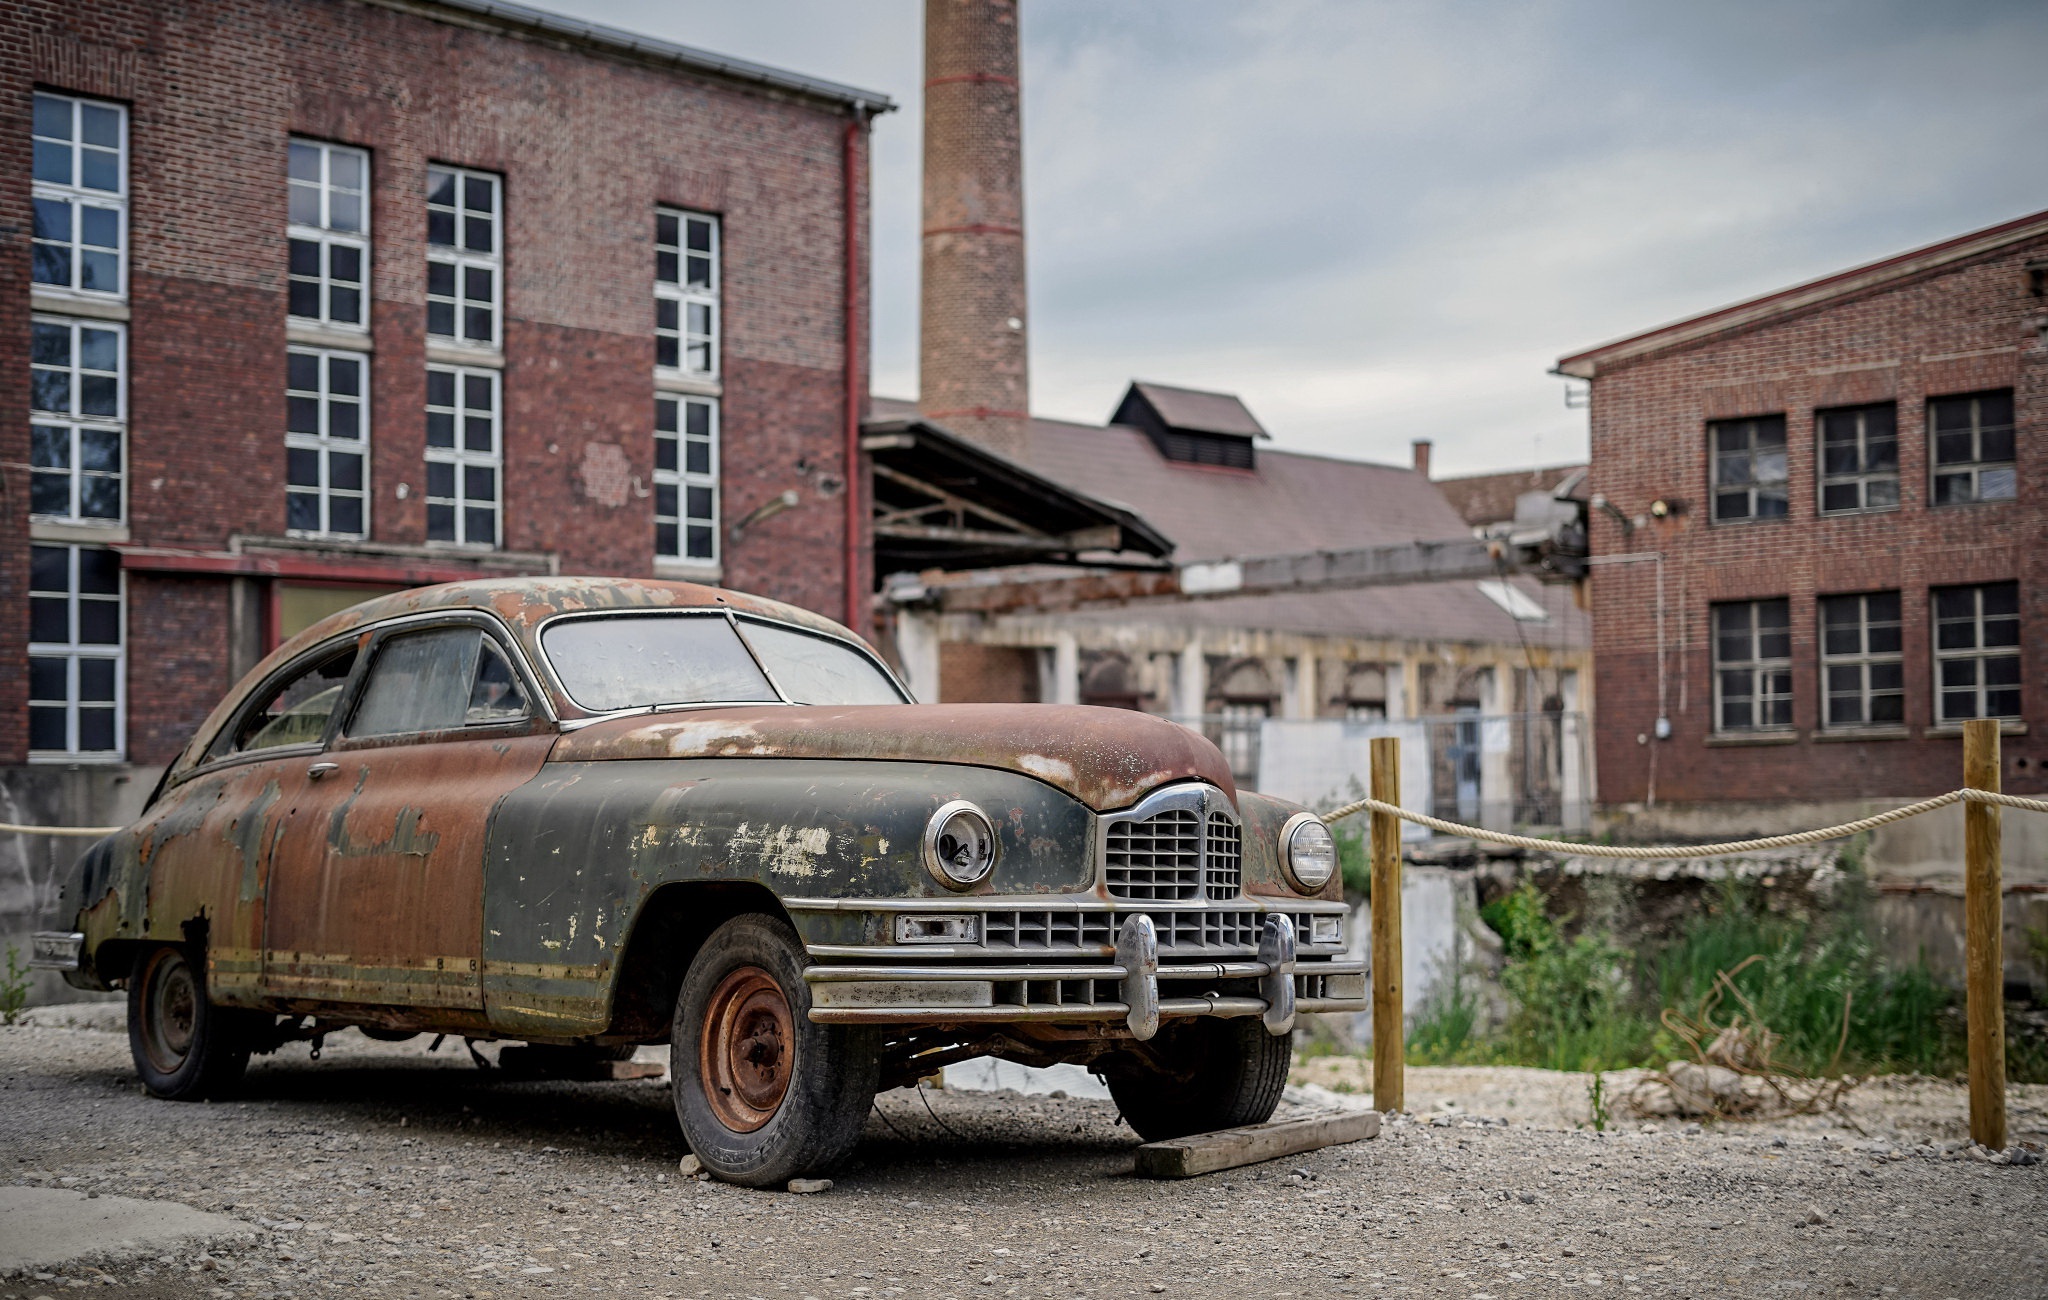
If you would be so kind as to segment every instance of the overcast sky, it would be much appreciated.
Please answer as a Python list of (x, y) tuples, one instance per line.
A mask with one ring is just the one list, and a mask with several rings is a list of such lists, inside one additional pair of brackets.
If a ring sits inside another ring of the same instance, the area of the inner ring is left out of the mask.
[[(1132, 377), (1238, 392), (1283, 447), (1405, 463), (1411, 438), (1434, 438), (1439, 474), (1554, 463), (1585, 455), (1584, 412), (1566, 410), (1554, 360), (1581, 347), (2048, 206), (2048, 4), (2037, 0), (1741, 0), (1665, 5), (1633, 0), (1428, 0), (1022, 0), (1032, 405), (1039, 414), (1102, 422)], [(887, 93), (901, 107), (875, 125), (874, 390), (909, 397), (916, 389), (921, 25), (920, 0), (538, 0), (562, 12)]]

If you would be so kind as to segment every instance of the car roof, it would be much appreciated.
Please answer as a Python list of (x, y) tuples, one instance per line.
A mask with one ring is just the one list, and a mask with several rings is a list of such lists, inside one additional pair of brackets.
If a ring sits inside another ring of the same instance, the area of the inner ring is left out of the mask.
[(732, 590), (692, 583), (639, 578), (547, 576), (460, 581), (416, 588), (378, 596), (330, 615), (283, 642), (229, 689), (173, 765), (175, 771), (189, 769), (197, 760), (200, 744), (218, 730), (252, 685), (298, 654), (342, 634), (404, 616), (470, 610), (489, 612), (506, 622), (531, 656), (537, 649), (536, 632), (545, 621), (559, 614), (644, 611), (729, 610), (774, 620), (867, 645), (865, 641), (836, 622), (793, 605)]

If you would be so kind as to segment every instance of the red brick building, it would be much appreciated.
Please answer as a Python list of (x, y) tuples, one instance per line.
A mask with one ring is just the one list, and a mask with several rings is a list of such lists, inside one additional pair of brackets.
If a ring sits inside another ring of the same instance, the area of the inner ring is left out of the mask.
[[(2048, 213), (2037, 214), (1563, 357), (1558, 372), (1590, 381), (1594, 655), (1602, 716), (1596, 753), (1602, 802), (1646, 833), (1780, 827), (1948, 790), (1961, 781), (1960, 721), (1979, 716), (2004, 720), (2004, 788), (2021, 793), (2048, 791), (2048, 463)], [(1892, 838), (1889, 867), (1908, 872), (1940, 870), (1943, 831), (1919, 828)], [(2041, 863), (2039, 828), (2008, 818), (2008, 863)]]
[(26, 0), (0, 27), (0, 352), (0, 765), (19, 820), (105, 820), (152, 782), (127, 772), (167, 762), (234, 677), (285, 634), (370, 592), (481, 573), (596, 572), (714, 579), (848, 619), (873, 585), (860, 545), (856, 421), (864, 406), (868, 128), (886, 97), (497, 3), (468, 0), (103, 0), (87, 5)]

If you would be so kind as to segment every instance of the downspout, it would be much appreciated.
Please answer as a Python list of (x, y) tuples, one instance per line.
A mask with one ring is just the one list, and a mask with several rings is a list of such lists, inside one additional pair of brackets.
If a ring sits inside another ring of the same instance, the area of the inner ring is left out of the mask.
[(844, 624), (864, 640), (873, 630), (861, 626), (865, 603), (860, 583), (859, 546), (861, 518), (860, 433), (860, 398), (858, 368), (862, 336), (859, 312), (856, 160), (864, 106), (856, 104), (853, 119), (845, 126), (842, 142), (843, 188), (843, 348), (845, 503), (843, 562), (845, 579)]

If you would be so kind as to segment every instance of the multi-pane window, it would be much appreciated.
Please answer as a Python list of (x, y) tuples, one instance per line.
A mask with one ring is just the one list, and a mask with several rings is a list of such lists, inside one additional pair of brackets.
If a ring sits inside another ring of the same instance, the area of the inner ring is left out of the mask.
[(1821, 512), (1841, 513), (1889, 509), (1899, 504), (1898, 452), (1895, 403), (1821, 411), (1815, 416), (1821, 456)]
[(718, 480), (717, 404), (713, 399), (662, 394), (655, 399), (655, 495), (656, 555), (706, 562), (717, 561)]
[(427, 334), (484, 347), (496, 347), (499, 339), (499, 309), (502, 279), (501, 182), (494, 174), (437, 166), (429, 168), (427, 186), (428, 239)]
[(287, 431), (287, 527), (293, 534), (362, 536), (367, 532), (368, 358), (354, 353), (293, 347), (288, 353)]
[(1717, 730), (1726, 732), (1780, 729), (1792, 726), (1792, 694), (1789, 601), (1778, 599), (1718, 604), (1712, 607), (1714, 636), (1715, 712)]
[(499, 492), (502, 465), (501, 452), (499, 377), (494, 370), (430, 365), (427, 372), (426, 453), (428, 540), (487, 546), (498, 544)]
[(1827, 728), (1903, 724), (1903, 669), (1899, 595), (1898, 591), (1825, 597), (1819, 601), (1824, 714), (1823, 723)]
[(125, 294), (126, 198), (126, 112), (116, 105), (39, 92), (33, 96), (32, 279), (38, 285), (117, 297)]
[(1976, 718), (2017, 718), (2020, 713), (2020, 640), (2019, 591), (2017, 581), (1938, 589), (1932, 592), (1937, 723)]
[(656, 247), (656, 367), (689, 376), (712, 377), (718, 373), (719, 355), (718, 297), (720, 272), (719, 229), (717, 218), (701, 214), (663, 209), (657, 210)]
[(2016, 496), (2016, 477), (2013, 393), (2006, 390), (1932, 399), (1929, 403), (1929, 423), (1932, 439), (1933, 504), (1940, 505), (2008, 499)]
[(1783, 414), (1756, 418), (1710, 422), (1709, 427), (1714, 521), (1720, 522), (1784, 517), (1787, 512), (1787, 486), (1786, 424)]
[(57, 520), (117, 522), (123, 517), (123, 432), (124, 428), (123, 337), (120, 325), (39, 317), (32, 322), (31, 365), (30, 509), (35, 516)]
[(369, 262), (368, 207), (369, 157), (364, 151), (340, 145), (294, 139), (288, 145), (288, 312), (295, 318), (352, 329), (366, 329), (367, 275)]
[(123, 749), (122, 592), (119, 556), (111, 550), (67, 545), (33, 545), (31, 551), (29, 594), (29, 750), (37, 757), (117, 757)]

